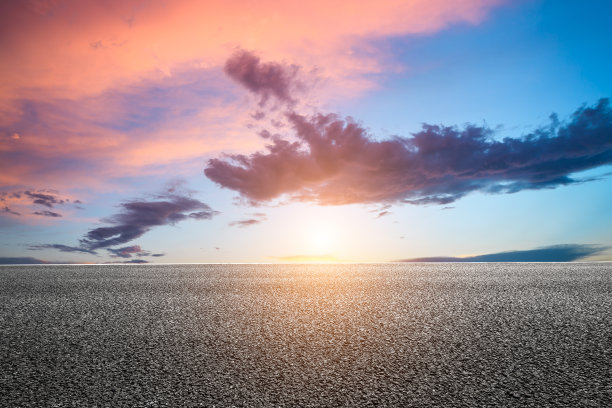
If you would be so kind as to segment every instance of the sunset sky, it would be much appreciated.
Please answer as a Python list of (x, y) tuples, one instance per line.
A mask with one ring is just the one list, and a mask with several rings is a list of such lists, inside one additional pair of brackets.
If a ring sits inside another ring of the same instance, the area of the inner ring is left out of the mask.
[(612, 3), (604, 0), (492, 0), (260, 1), (27, 0), (0, 2), (0, 264), (12, 258), (50, 262), (252, 262), (448, 260), (612, 260), (612, 74)]

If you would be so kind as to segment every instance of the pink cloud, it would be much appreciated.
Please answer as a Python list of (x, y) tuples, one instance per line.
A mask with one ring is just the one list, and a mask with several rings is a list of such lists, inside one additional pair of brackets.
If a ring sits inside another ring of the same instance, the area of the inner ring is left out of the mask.
[(224, 66), (224, 70), (228, 75), (254, 93), (260, 96), (259, 106), (263, 106), (272, 95), (283, 103), (293, 104), (295, 101), (291, 95), (299, 84), (296, 79), (298, 67), (294, 65), (290, 66), (286, 66), (276, 63), (262, 63), (258, 57), (252, 53), (243, 50), (239, 50), (227, 60)]
[[(313, 73), (329, 86), (320, 92), (321, 97), (359, 92), (373, 85), (363, 74), (384, 70), (389, 59), (370, 46), (370, 40), (387, 36), (434, 32), (454, 23), (478, 23), (489, 9), (501, 2), (494, 0), (467, 0), (451, 2), (443, 0), (382, 0), (361, 2), (357, 8), (353, 1), (325, 2), (320, 0), (300, 3), (266, 0), (258, 2), (201, 2), (196, 0), (144, 2), (134, 0), (84, 1), (41, 1), (5, 2), (0, 3), (0, 76), (3, 80), (0, 95), (0, 158), (3, 164), (0, 186), (51, 186), (63, 190), (77, 184), (86, 184), (92, 188), (104, 189), (109, 178), (152, 173), (167, 165), (179, 171), (182, 165), (216, 151), (249, 150), (261, 146), (242, 127), (249, 120), (222, 71), (225, 60), (238, 48), (255, 50), (264, 57), (302, 66), (305, 73)], [(252, 87), (266, 86), (274, 97), (287, 96), (283, 87), (268, 88), (261, 76), (250, 82)]]
[(64, 95), (76, 96), (101, 92), (110, 87), (125, 84), (144, 77), (153, 78), (168, 75), (188, 63), (203, 67), (220, 67), (233, 47), (257, 50), (268, 58), (295, 60), (303, 66), (318, 66), (328, 70), (331, 76), (344, 77), (350, 70), (377, 69), (370, 64), (361, 64), (354, 50), (371, 38), (420, 33), (430, 33), (456, 22), (478, 23), (491, 7), (499, 4), (500, 0), (464, 0), (451, 2), (444, 0), (391, 0), (361, 1), (357, 7), (353, 1), (337, 1), (332, 4), (321, 0), (297, 3), (263, 0), (256, 3), (215, 1), (207, 2), (192, 0), (167, 2), (163, 1), (143, 3), (135, 0), (110, 0), (102, 3), (90, 0), (75, 2), (4, 2), (0, 7), (2, 38), (0, 73), (9, 86), (9, 95), (18, 94), (20, 88), (47, 88)]
[(291, 112), (287, 116), (293, 127), (294, 141), (274, 135), (264, 151), (247, 155), (238, 154), (210, 160), (204, 172), (207, 177), (221, 186), (234, 190), (255, 205), (284, 196), (296, 201), (306, 201), (326, 205), (338, 205), (356, 203), (380, 203), (447, 204), (475, 191), (490, 193), (511, 193), (527, 189), (554, 188), (582, 181), (572, 174), (612, 163), (612, 111), (608, 99), (601, 99), (596, 105), (579, 108), (567, 121), (538, 129), (522, 137), (495, 140), (492, 129), (473, 125), (460, 128), (424, 124), (422, 130), (410, 136), (378, 141), (372, 138), (364, 127), (349, 119), (344, 120), (332, 114), (307, 117)]
[(73, 196), (61, 193), (57, 191), (49, 189), (27, 189), (24, 190), (0, 191), (0, 218), (6, 218), (23, 223), (38, 223), (47, 221), (50, 219), (63, 217), (65, 213), (79, 207), (83, 203)]
[[(259, 147), (259, 142), (251, 137), (244, 125), (250, 118), (232, 95), (225, 95), (221, 88), (229, 82), (221, 72), (196, 70), (183, 72), (162, 81), (144, 81), (119, 90), (110, 90), (101, 94), (77, 99), (55, 98), (44, 95), (20, 102), (20, 114), (14, 116), (11, 124), (0, 131), (0, 155), (4, 168), (0, 175), (0, 186), (50, 186), (63, 190), (84, 183), (93, 189), (106, 189), (111, 178), (152, 174), (173, 168), (173, 174), (180, 174), (187, 167), (192, 173), (200, 168), (194, 164), (189, 168), (189, 163), (215, 151)], [(10, 137), (19, 129), (19, 139)]]
[[(264, 101), (271, 96), (287, 103), (285, 115), (292, 128), (290, 135), (273, 134), (265, 128), (258, 135), (269, 142), (266, 153), (257, 152), (250, 155), (232, 154), (209, 160), (204, 172), (207, 177), (222, 187), (234, 190), (254, 205), (284, 196), (292, 200), (314, 202), (325, 205), (338, 205), (356, 203), (377, 203), (448, 204), (471, 192), (511, 193), (527, 189), (553, 188), (582, 181), (573, 177), (574, 173), (612, 163), (612, 143), (609, 137), (612, 127), (612, 112), (608, 98), (601, 99), (592, 107), (581, 107), (566, 121), (562, 123), (553, 115), (550, 127), (538, 129), (521, 137), (498, 140), (492, 137), (496, 131), (485, 126), (466, 125), (462, 130), (458, 127), (423, 124), (422, 130), (407, 137), (396, 136), (392, 139), (379, 141), (372, 138), (364, 127), (349, 118), (343, 120), (336, 115), (317, 113), (310, 116), (297, 113), (293, 108), (294, 74), (299, 68), (273, 63), (263, 63), (252, 53), (241, 51), (230, 58), (227, 65), (238, 65), (240, 69), (228, 71), (231, 77)], [(390, 214), (385, 205), (377, 217)]]

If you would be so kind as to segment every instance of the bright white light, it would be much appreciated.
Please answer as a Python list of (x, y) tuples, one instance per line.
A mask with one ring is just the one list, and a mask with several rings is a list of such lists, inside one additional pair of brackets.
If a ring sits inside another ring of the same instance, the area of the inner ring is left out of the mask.
[(333, 252), (335, 243), (335, 235), (333, 230), (328, 227), (324, 226), (313, 226), (310, 231), (309, 238), (309, 244), (313, 253), (318, 254), (327, 254)]

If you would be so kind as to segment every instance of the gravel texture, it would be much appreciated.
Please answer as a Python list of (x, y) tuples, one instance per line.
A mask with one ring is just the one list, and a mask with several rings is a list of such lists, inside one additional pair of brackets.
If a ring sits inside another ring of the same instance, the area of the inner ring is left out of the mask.
[(0, 407), (288, 407), (384, 407), (599, 407), (612, 406), (612, 264), (497, 264), (238, 265), (22, 266), (0, 267)]

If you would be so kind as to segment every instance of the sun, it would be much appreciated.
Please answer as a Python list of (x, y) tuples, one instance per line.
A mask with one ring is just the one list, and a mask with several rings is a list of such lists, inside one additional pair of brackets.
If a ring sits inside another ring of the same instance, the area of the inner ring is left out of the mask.
[(314, 233), (312, 239), (313, 241), (313, 245), (318, 248), (323, 249), (329, 248), (332, 241), (330, 234), (328, 230), (319, 230)]
[(336, 234), (334, 230), (328, 226), (323, 225), (316, 225), (311, 227), (308, 236), (308, 241), (310, 252), (317, 254), (327, 254), (332, 253), (336, 244)]

